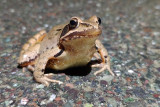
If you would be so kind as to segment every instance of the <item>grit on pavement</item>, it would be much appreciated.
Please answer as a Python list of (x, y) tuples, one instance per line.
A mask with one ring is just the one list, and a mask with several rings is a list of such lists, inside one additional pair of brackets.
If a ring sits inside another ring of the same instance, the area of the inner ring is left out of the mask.
[[(160, 107), (160, 30), (160, 0), (1, 0), (0, 3), (0, 106), (3, 107), (75, 107)], [(53, 79), (61, 80), (65, 83), (62, 85), (51, 83), (49, 87), (45, 87), (45, 86), (36, 82), (33, 78), (33, 73), (27, 70), (23, 73), (21, 69), (17, 68), (17, 61), (22, 46), (27, 40), (42, 29), (50, 30), (53, 26), (64, 23), (69, 20), (73, 16), (77, 16), (85, 19), (95, 15), (101, 18), (102, 22), (103, 31), (100, 39), (108, 51), (109, 55), (111, 58), (111, 68), (116, 76), (111, 76), (107, 70), (99, 75), (95, 76), (94, 73), (99, 68), (93, 68), (93, 69), (86, 67), (78, 68), (70, 71), (58, 73), (54, 73)]]

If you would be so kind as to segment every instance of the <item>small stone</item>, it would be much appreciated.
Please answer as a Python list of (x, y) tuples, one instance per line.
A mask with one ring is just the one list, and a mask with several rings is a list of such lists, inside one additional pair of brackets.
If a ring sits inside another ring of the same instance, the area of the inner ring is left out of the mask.
[(107, 107), (117, 107), (117, 101), (116, 100), (112, 98), (109, 98), (107, 99), (108, 105)]
[(17, 87), (18, 85), (19, 84), (15, 83), (14, 82), (13, 87)]
[(157, 68), (160, 67), (160, 62), (158, 60), (154, 60), (153, 65), (156, 69)]
[[(128, 105), (125, 107), (148, 107), (150, 106), (147, 106), (145, 102), (143, 100), (141, 101), (132, 101), (132, 97), (131, 99), (129, 99)], [(156, 106), (152, 106), (150, 107), (155, 107)], [(134, 99), (133, 98), (133, 100), (134, 100)]]
[(82, 103), (82, 101), (79, 101), (75, 104), (81, 105)]
[(131, 86), (126, 87), (129, 89), (133, 89), (133, 87)]
[(91, 87), (97, 87), (97, 85), (98, 81), (94, 80), (91, 82)]
[(128, 70), (128, 74), (129, 73), (131, 74), (135, 72), (132, 70)]
[(73, 83), (76, 85), (77, 86), (82, 84), (82, 81), (77, 81)]
[(26, 105), (27, 104), (29, 100), (26, 98), (22, 98), (20, 103), (22, 104), (20, 105)]
[(153, 94), (154, 98), (160, 98), (160, 94)]
[(67, 91), (68, 95), (69, 98), (72, 99), (77, 99), (79, 92), (79, 91), (75, 89), (71, 89)]
[(101, 80), (104, 80), (108, 82), (108, 83), (112, 81), (114, 77), (110, 75), (106, 75), (102, 77)]
[(103, 80), (101, 80), (100, 83), (101, 86), (106, 87), (107, 87), (107, 83), (108, 85), (107, 81)]
[(45, 105), (47, 102), (46, 98), (45, 100), (42, 100), (40, 104), (41, 105)]
[(117, 70), (115, 71), (114, 71), (118, 77), (119, 76), (121, 75), (121, 71)]
[(100, 103), (104, 103), (105, 102), (103, 97), (100, 97), (99, 99)]
[(159, 67), (157, 69), (160, 73), (160, 67)]
[(64, 104), (63, 100), (59, 100), (61, 101), (58, 101), (58, 103), (56, 103), (60, 106), (58, 107), (62, 107)]
[(160, 10), (160, 5), (156, 5), (154, 8), (158, 10)]
[(134, 102), (134, 99), (132, 98), (126, 98), (125, 97), (124, 102), (128, 103), (129, 102)]
[(15, 9), (10, 9), (10, 12), (13, 13), (15, 12)]
[(70, 77), (68, 76), (66, 76), (66, 80), (69, 81), (70, 79)]
[(60, 98), (59, 96), (55, 98), (55, 102), (56, 100), (57, 102), (61, 100), (61, 96)]
[(10, 42), (12, 40), (10, 38), (6, 38), (5, 42)]
[(46, 28), (50, 26), (48, 24), (44, 24), (45, 29)]
[(113, 94), (115, 93), (109, 90), (106, 92), (109, 94)]
[(120, 94), (122, 92), (121, 88), (117, 87), (116, 88), (114, 91), (118, 94)]
[(157, 102), (153, 99), (147, 99), (147, 102), (150, 104)]
[(142, 98), (146, 98), (146, 94), (144, 90), (140, 87), (135, 87), (137, 88), (133, 89), (133, 94), (134, 92), (135, 96)]
[(152, 45), (156, 45), (156, 41), (152, 40), (151, 44), (152, 42)]
[[(56, 107), (58, 105), (56, 105), (51, 102), (52, 103), (49, 103), (45, 106), (48, 107)], [(38, 105), (37, 107), (39, 107)]]
[(127, 82), (131, 82), (131, 78), (130, 77), (126, 77)]
[(50, 97), (48, 102), (49, 102), (53, 101), (56, 97), (55, 93), (54, 95), (53, 93)]
[(63, 106), (66, 107), (73, 107), (73, 103), (70, 101), (68, 102)]
[(65, 85), (70, 88), (74, 88), (74, 84), (68, 83)]
[(48, 6), (52, 6), (53, 4), (50, 2), (47, 3)]
[(44, 88), (44, 85), (42, 84), (38, 85), (35, 87), (41, 89)]
[(5, 105), (8, 106), (13, 102), (13, 100), (7, 101), (9, 100), (5, 101)]
[(87, 103), (83, 105), (85, 106), (83, 107), (93, 107), (93, 104)]
[(96, 4), (97, 7), (101, 7), (101, 4), (99, 3)]

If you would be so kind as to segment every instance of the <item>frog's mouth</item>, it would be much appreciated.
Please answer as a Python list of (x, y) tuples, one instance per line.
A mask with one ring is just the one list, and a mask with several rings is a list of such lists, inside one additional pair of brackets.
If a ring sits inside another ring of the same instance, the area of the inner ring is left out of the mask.
[(81, 32), (76, 31), (78, 32), (73, 32), (60, 38), (60, 39), (61, 44), (62, 42), (66, 42), (72, 40), (83, 38), (97, 38), (102, 32), (101, 28), (99, 29), (92, 29), (84, 31), (79, 31)]

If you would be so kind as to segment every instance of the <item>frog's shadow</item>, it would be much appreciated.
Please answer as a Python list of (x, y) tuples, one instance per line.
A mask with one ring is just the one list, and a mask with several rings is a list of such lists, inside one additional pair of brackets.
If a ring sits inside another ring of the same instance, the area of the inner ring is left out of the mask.
[(91, 66), (87, 65), (86, 66), (82, 66), (69, 68), (64, 70), (57, 70), (49, 69), (45, 69), (45, 73), (52, 73), (56, 74), (65, 73), (66, 75), (73, 76), (84, 76), (88, 75), (91, 71)]
[(73, 76), (84, 76), (88, 75), (91, 71), (92, 69), (91, 65), (100, 61), (92, 61), (87, 64), (88, 65), (82, 66), (74, 67), (63, 70), (57, 70), (49, 69), (45, 69), (45, 73), (55, 73), (53, 74), (65, 73), (66, 75)]

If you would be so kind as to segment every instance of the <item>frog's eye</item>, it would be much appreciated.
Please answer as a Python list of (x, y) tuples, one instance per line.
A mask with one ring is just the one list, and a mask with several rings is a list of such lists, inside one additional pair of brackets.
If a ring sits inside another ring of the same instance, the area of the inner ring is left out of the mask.
[(98, 17), (97, 17), (99, 25), (101, 24), (101, 19)]
[(69, 24), (70, 30), (71, 30), (77, 27), (78, 25), (78, 20), (74, 18), (75, 19), (71, 19)]

